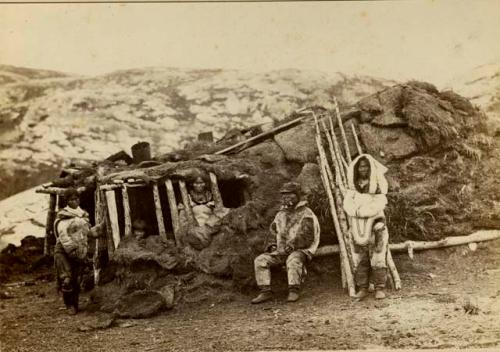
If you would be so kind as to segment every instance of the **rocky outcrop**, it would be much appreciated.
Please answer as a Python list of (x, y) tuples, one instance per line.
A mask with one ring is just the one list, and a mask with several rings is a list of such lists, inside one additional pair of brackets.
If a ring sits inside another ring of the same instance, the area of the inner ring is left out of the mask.
[[(232, 128), (243, 128), (256, 125), (269, 126), (287, 116), (298, 107), (320, 105), (331, 109), (333, 91), (342, 104), (353, 104), (359, 97), (371, 94), (393, 83), (362, 76), (348, 76), (311, 71), (287, 70), (258, 73), (230, 70), (196, 70), (161, 68), (126, 70), (95, 77), (74, 77), (47, 71), (27, 70), (0, 65), (0, 162), (6, 171), (0, 175), (0, 199), (54, 178), (61, 164), (71, 159), (100, 160), (120, 150), (125, 150), (138, 141), (147, 141), (151, 143), (153, 155), (167, 153), (192, 140), (198, 133), (212, 131), (217, 140)], [(1, 75), (12, 77), (2, 82)], [(40, 173), (39, 169), (46, 169), (46, 173)]]

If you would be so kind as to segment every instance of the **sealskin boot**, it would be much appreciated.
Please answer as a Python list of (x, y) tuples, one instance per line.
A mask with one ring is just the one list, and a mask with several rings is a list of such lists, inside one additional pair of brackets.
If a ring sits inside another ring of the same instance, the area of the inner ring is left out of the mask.
[(382, 299), (386, 298), (386, 294), (385, 294), (384, 290), (380, 289), (377, 289), (375, 292), (375, 298), (378, 299)]
[(365, 298), (369, 295), (368, 289), (366, 288), (362, 288), (355, 294), (354, 298), (359, 301), (363, 300)]
[(300, 297), (299, 291), (297, 290), (290, 290), (288, 294), (287, 301), (288, 302), (296, 302)]
[(386, 285), (387, 277), (387, 269), (385, 268), (376, 268), (372, 269), (373, 276), (373, 280), (375, 285), (375, 298), (378, 299), (383, 299), (387, 296), (386, 295), (384, 291)]
[(74, 315), (78, 314), (78, 307), (74, 306), (70, 306), (68, 312), (69, 315)]
[(261, 289), (261, 291), (258, 296), (251, 300), (251, 303), (254, 304), (258, 304), (271, 300), (274, 296), (271, 290), (266, 288), (267, 289)]

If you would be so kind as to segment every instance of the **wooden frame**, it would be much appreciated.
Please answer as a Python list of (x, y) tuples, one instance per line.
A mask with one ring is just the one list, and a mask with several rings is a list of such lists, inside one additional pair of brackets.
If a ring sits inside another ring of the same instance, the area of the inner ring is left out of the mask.
[(180, 245), (180, 226), (179, 213), (175, 196), (173, 185), (171, 179), (166, 179), (165, 183), (167, 195), (170, 211), (171, 217), (174, 236), (177, 245)]
[(155, 208), (156, 215), (159, 233), (159, 234), (162, 238), (167, 239), (162, 210), (159, 192), (158, 185), (159, 184), (155, 183), (153, 185), (153, 193)]
[(213, 198), (215, 205), (216, 210), (222, 209), (224, 207), (221, 194), (218, 185), (217, 177), (214, 173), (210, 172), (209, 174), (210, 180), (210, 185)]
[(131, 218), (130, 203), (128, 193), (127, 185), (123, 185), (121, 188), (122, 200), (123, 198), (124, 216), (125, 228), (124, 233), (125, 237), (128, 237), (132, 235), (132, 225)]
[[(113, 247), (113, 251), (117, 248), (119, 244), (121, 239), (120, 235), (118, 217), (118, 213), (116, 200), (115, 191), (113, 190), (105, 191), (105, 194), (108, 211), (109, 220), (110, 222)], [(109, 249), (109, 244), (108, 247)]]
[(189, 195), (186, 186), (185, 181), (181, 180), (178, 181), (180, 192), (181, 192), (182, 200), (187, 216), (188, 221), (190, 226), (194, 226), (196, 223), (196, 221), (194, 217), (193, 211), (191, 207)]

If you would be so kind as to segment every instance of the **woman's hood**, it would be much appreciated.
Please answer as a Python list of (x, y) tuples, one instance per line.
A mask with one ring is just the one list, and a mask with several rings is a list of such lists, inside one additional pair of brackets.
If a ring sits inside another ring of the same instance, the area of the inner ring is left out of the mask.
[(387, 180), (384, 175), (388, 169), (369, 154), (361, 154), (354, 159), (348, 166), (347, 174), (348, 188), (354, 190), (356, 189), (354, 182), (354, 171), (357, 164), (362, 158), (366, 158), (370, 165), (369, 193), (375, 193), (378, 187), (382, 194), (387, 194), (388, 190), (388, 185)]

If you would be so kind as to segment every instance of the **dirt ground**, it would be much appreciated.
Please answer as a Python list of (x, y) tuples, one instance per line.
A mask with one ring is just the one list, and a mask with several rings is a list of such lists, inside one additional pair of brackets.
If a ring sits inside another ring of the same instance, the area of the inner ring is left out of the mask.
[(387, 300), (376, 302), (372, 296), (361, 302), (353, 302), (341, 289), (337, 273), (322, 268), (333, 266), (339, 258), (318, 259), (304, 288), (301, 300), (291, 304), (285, 303), (286, 291), (280, 290), (275, 301), (256, 306), (249, 305), (249, 300), (255, 292), (228, 296), (223, 299), (208, 299), (202, 303), (178, 306), (158, 317), (140, 320), (114, 320), (110, 316), (85, 313), (88, 293), (81, 298), (83, 313), (71, 317), (62, 307), (62, 299), (55, 294), (54, 282), (34, 281), (24, 286), (8, 284), (1, 287), (0, 312), (1, 320), (0, 351), (187, 351), (263, 350), (292, 349), (299, 350), (316, 349), (419, 348), (461, 348), (500, 347), (500, 240), (480, 244), (475, 251), (462, 247), (416, 253), (413, 261), (405, 254), (396, 255), (395, 259), (402, 277), (403, 291), (390, 291)]

